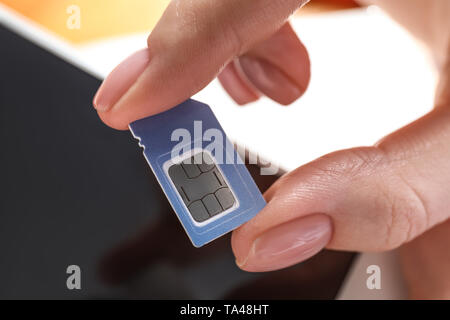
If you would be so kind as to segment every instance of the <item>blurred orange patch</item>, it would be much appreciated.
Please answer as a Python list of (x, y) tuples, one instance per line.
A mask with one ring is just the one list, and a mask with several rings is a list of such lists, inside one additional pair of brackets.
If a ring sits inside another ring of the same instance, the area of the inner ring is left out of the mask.
[[(159, 19), (170, 0), (42, 0), (38, 1), (34, 0), (0, 0), (0, 1), (16, 11), (40, 24), (70, 41), (77, 43), (107, 37), (136, 32), (150, 31)], [(76, 22), (80, 22), (78, 30)]]

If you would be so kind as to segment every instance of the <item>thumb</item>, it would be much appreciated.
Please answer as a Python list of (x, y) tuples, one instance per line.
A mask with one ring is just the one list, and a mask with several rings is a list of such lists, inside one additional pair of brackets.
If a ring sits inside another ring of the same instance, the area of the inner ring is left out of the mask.
[(450, 212), (450, 149), (448, 141), (450, 134), (450, 105), (438, 108), (412, 124), (383, 139), (377, 146), (358, 148), (340, 151), (322, 157), (280, 178), (266, 193), (268, 204), (258, 215), (233, 233), (232, 246), (239, 266), (246, 271), (268, 271), (286, 267), (306, 259), (318, 252), (325, 246), (332, 249), (358, 251), (379, 251), (393, 249), (414, 238), (433, 226), (449, 218)]
[(148, 49), (137, 53), (118, 66), (104, 82), (94, 99), (94, 104), (102, 120), (110, 126), (119, 129), (126, 129), (129, 123), (140, 118), (161, 112), (185, 100), (208, 84), (231, 59), (244, 53), (256, 43), (267, 38), (280, 28), (291, 14), (308, 0), (198, 0), (194, 1), (177, 0), (171, 2), (148, 39)]

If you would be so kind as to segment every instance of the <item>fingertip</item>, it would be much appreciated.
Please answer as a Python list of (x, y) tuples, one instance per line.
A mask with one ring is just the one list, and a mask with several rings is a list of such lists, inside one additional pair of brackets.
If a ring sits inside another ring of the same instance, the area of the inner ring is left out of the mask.
[(290, 105), (300, 98), (302, 97), (306, 90), (298, 87), (296, 87), (293, 91), (292, 89), (291, 95), (286, 95), (278, 98), (274, 98), (274, 100), (283, 106), (287, 106), (286, 107)]
[(240, 59), (240, 64), (245, 75), (258, 90), (273, 100), (283, 105), (289, 105), (303, 95), (305, 89), (288, 76), (283, 70), (266, 60), (249, 56), (242, 56)]
[(282, 105), (289, 105), (302, 96), (308, 88), (310, 80), (311, 66), (308, 51), (296, 34), (289, 23), (285, 23), (273, 36), (258, 44), (244, 55), (239, 58), (239, 65), (242, 72), (256, 90)]
[(115, 116), (112, 111), (103, 111), (97, 110), (97, 113), (102, 122), (108, 126), (114, 129), (124, 131), (129, 129), (128, 124), (129, 126), (129, 122), (124, 119), (120, 117)]
[(248, 247), (248, 251), (244, 253), (240, 244), (235, 244), (233, 248), (236, 256), (236, 264), (243, 270), (251, 272), (263, 272), (276, 270), (288, 267), (301, 262), (313, 256), (322, 250), (329, 242), (332, 236), (332, 225), (331, 218), (324, 214), (313, 214), (308, 216), (302, 217), (273, 227), (259, 235)]
[(237, 238), (238, 237), (237, 234), (239, 231), (240, 227), (232, 232), (231, 239), (231, 245), (232, 251), (235, 257), (236, 263), (239, 267), (240, 263), (237, 262), (239, 261), (243, 261), (243, 256), (242, 251), (240, 247), (239, 242)]
[(244, 79), (237, 68), (233, 61), (226, 66), (218, 76), (218, 79), (224, 89), (229, 95), (238, 105), (243, 106), (249, 103), (257, 101), (259, 99), (259, 95), (254, 89), (249, 86), (248, 80)]
[(131, 55), (119, 64), (105, 79), (99, 88), (93, 99), (93, 105), (96, 110), (101, 111), (107, 111), (112, 109), (117, 102), (129, 89), (148, 66), (150, 59), (150, 55), (148, 49), (141, 49)]

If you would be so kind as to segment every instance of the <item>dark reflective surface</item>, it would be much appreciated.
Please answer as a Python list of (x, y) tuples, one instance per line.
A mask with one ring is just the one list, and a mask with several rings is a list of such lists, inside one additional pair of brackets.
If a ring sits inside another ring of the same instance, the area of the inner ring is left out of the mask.
[[(0, 298), (292, 298), (333, 298), (352, 259), (352, 254), (323, 252), (307, 262), (282, 271), (260, 274), (251, 274), (241, 271), (235, 266), (228, 235), (200, 249), (193, 248), (142, 156), (142, 151), (129, 133), (112, 130), (101, 123), (91, 105), (91, 100), (101, 82), (1, 27), (0, 28), (0, 192)], [(81, 290), (68, 290), (66, 286), (66, 268), (73, 264), (81, 266)], [(252, 166), (251, 171), (261, 189), (265, 190), (277, 177), (260, 177), (258, 168)]]

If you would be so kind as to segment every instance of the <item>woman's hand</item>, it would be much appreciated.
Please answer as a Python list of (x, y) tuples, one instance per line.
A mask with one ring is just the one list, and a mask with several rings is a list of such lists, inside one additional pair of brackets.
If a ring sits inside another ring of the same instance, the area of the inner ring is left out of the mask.
[[(399, 0), (392, 6), (391, 1), (379, 0), (391, 13), (426, 42), (434, 53), (441, 72), (441, 82), (434, 110), (415, 122), (387, 136), (374, 146), (349, 149), (328, 154), (284, 176), (266, 192), (267, 206), (253, 219), (233, 233), (232, 244), (238, 265), (247, 271), (267, 271), (287, 267), (310, 257), (325, 247), (341, 250), (380, 251), (396, 248), (424, 234), (409, 246), (432, 239), (425, 232), (450, 218), (450, 70), (449, 31), (450, 11), (449, 2), (445, 0), (426, 1)], [(288, 104), (303, 94), (309, 81), (309, 61), (307, 52), (286, 21), (289, 15), (306, 1), (296, 0), (195, 0), (176, 0), (171, 3), (148, 40), (148, 49), (137, 53), (116, 68), (103, 84), (94, 100), (94, 104), (102, 120), (113, 128), (125, 129), (131, 121), (163, 111), (183, 101), (204, 87), (217, 75), (228, 92), (240, 104), (256, 100), (261, 93), (283, 104)]]

